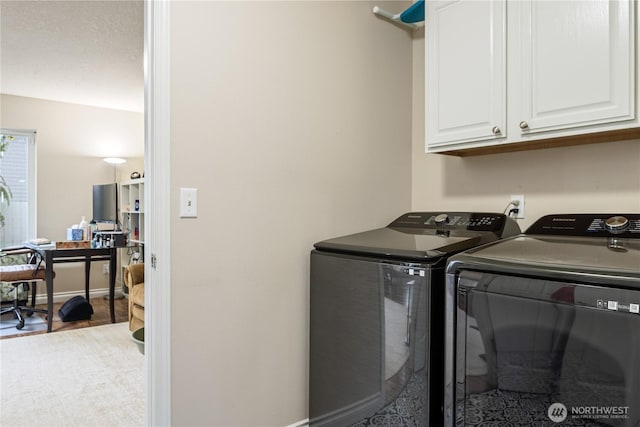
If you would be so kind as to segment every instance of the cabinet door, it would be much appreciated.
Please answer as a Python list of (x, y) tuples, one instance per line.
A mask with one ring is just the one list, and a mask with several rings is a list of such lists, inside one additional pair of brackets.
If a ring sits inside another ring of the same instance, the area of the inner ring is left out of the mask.
[(426, 21), (426, 119), (427, 151), (433, 151), (438, 147), (464, 142), (506, 138), (505, 97), (505, 1), (435, 1), (427, 2)]
[(517, 25), (520, 32), (520, 45), (513, 45), (509, 53), (517, 58), (516, 73), (521, 65), (516, 79), (520, 79), (518, 96), (522, 117), (513, 117), (515, 131), (524, 134), (580, 127), (597, 124), (634, 119), (635, 71), (633, 9), (633, 1), (609, 1), (540, 1), (518, 2), (519, 13)]

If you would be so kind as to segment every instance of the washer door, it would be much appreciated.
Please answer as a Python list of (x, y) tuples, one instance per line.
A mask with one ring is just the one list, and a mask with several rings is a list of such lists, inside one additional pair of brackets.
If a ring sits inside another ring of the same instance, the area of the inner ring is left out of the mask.
[(568, 423), (594, 422), (616, 426), (640, 426), (640, 363), (640, 315), (638, 309), (640, 302), (640, 291), (463, 271), (459, 277), (457, 290), (456, 389), (456, 419), (458, 425), (473, 426), (488, 420), (505, 421), (523, 425), (562, 420)]
[[(426, 408), (425, 396), (427, 339), (427, 292), (428, 270), (366, 258), (318, 252), (311, 252), (309, 399), (310, 426), (345, 426), (370, 417), (385, 417), (377, 413), (383, 408), (392, 407), (396, 398), (402, 393), (419, 390), (411, 397), (420, 400), (414, 407), (422, 411)], [(422, 421), (416, 423), (414, 418), (428, 415), (403, 408), (404, 412), (398, 415), (412, 420), (412, 424), (425, 425)], [(420, 382), (415, 376), (416, 371), (421, 371)]]

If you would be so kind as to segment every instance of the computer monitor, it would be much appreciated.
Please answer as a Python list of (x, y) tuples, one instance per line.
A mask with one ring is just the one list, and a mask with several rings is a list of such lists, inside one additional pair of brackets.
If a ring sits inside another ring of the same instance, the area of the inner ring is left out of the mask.
[(118, 197), (117, 184), (115, 183), (109, 184), (93, 185), (93, 221), (97, 223), (114, 223), (117, 228), (118, 218)]

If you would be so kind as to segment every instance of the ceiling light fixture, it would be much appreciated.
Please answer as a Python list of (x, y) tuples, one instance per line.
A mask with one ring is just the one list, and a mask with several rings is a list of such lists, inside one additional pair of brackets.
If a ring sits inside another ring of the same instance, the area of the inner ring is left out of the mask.
[(103, 159), (106, 162), (110, 164), (114, 164), (114, 165), (126, 163), (126, 160), (122, 158), (112, 157), (108, 157)]

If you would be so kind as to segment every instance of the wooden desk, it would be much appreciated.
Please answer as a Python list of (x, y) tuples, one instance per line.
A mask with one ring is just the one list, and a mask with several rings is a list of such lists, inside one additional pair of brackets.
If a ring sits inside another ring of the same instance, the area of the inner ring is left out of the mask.
[(85, 298), (89, 301), (90, 269), (91, 263), (95, 261), (109, 261), (109, 303), (111, 323), (115, 323), (115, 311), (114, 307), (115, 293), (115, 287), (117, 264), (117, 247), (105, 248), (81, 248), (61, 249), (49, 246), (42, 246), (26, 244), (26, 246), (36, 251), (41, 254), (45, 261), (45, 277), (47, 292), (47, 297), (48, 325), (47, 332), (51, 332), (52, 328), (53, 314), (53, 265), (56, 263), (85, 262)]

